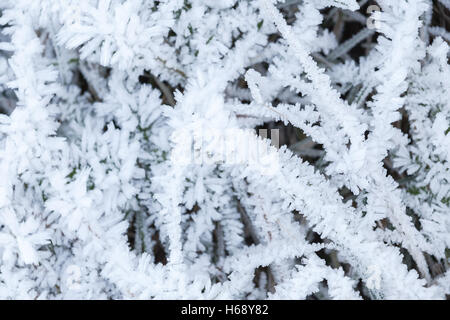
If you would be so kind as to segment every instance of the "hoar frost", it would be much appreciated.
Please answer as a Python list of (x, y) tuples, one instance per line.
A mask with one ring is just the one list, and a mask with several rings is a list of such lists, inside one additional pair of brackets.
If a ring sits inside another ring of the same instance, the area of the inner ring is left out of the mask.
[(449, 1), (413, 0), (229, 0), (223, 1), (201, 0), (2, 0), (0, 10), (0, 299), (445, 299), (450, 293), (449, 259), (450, 237), (450, 154)]

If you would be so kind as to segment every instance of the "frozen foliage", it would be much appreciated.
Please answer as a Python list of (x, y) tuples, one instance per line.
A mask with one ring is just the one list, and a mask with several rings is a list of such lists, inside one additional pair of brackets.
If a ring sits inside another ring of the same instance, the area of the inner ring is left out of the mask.
[[(10, 299), (444, 299), (450, 292), (449, 258), (450, 238), (450, 86), (449, 47), (450, 1), (410, 0), (285, 0), (2, 0), (0, 6), (0, 299)], [(281, 128), (282, 147), (274, 146), (275, 130), (270, 139), (251, 128)], [(369, 20), (368, 6), (378, 5)]]

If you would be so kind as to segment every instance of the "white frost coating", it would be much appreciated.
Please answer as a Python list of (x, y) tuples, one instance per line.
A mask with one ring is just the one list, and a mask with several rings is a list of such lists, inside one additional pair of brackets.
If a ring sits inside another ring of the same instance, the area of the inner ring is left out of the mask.
[[(169, 0), (157, 1), (133, 0), (5, 0), (0, 2), (0, 271), (0, 299), (8, 299), (340, 299), (444, 299), (450, 292), (448, 258), (450, 243), (450, 95), (448, 30), (434, 24), (429, 12), (440, 11), (430, 6), (448, 7), (449, 1), (378, 0), (377, 30), (366, 26), (367, 1), (344, 0), (258, 1)], [(354, 37), (342, 30), (357, 23)], [(270, 130), (257, 132), (259, 125)], [(282, 147), (274, 146), (279, 136)]]

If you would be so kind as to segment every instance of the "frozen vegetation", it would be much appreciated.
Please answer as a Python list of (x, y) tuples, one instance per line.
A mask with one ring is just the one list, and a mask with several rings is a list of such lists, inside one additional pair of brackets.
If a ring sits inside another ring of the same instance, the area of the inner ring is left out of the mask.
[(450, 72), (449, 61), (450, 0), (159, 0), (0, 0), (0, 299), (445, 299), (450, 293)]

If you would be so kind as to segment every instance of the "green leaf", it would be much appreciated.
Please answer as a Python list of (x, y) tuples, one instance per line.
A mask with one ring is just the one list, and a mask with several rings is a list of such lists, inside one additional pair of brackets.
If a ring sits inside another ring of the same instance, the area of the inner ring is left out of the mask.
[(264, 20), (260, 20), (262, 21), (259, 21), (257, 25), (257, 29), (260, 30), (263, 24)]

